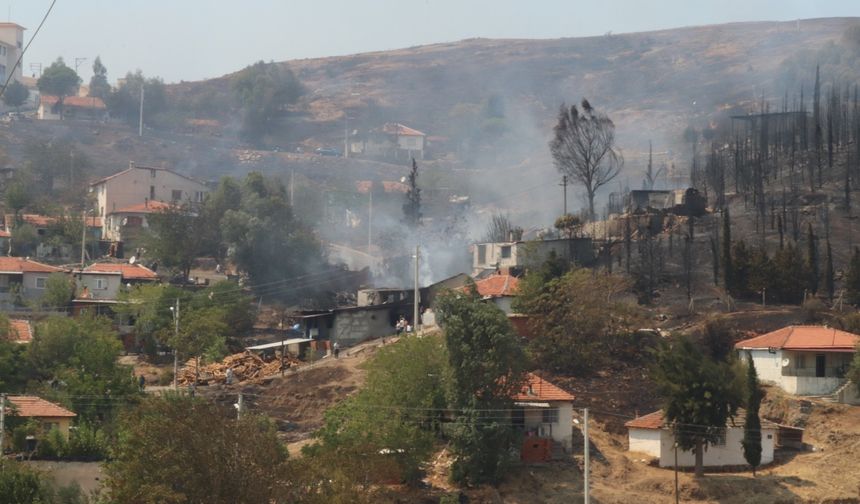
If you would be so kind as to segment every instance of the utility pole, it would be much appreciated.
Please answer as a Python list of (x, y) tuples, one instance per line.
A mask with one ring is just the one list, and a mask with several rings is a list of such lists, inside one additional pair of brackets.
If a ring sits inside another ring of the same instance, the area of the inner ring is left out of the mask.
[(567, 191), (568, 179), (567, 175), (563, 175), (561, 184), (560, 184), (563, 188), (563, 215), (567, 215), (568, 211), (567, 210)]
[[(180, 301), (178, 297), (175, 301), (175, 309), (172, 309), (174, 316), (174, 335), (176, 340), (178, 341), (179, 327), (179, 319)], [(174, 355), (173, 372), (173, 386), (174, 390), (178, 390), (178, 353), (175, 347), (175, 341), (173, 351)]]
[(416, 245), (415, 252), (414, 275), (414, 295), (413, 329), (416, 335), (418, 334), (419, 326), (419, 305), (420, 301), (419, 280), (419, 268), (420, 246)]
[(144, 84), (145, 83), (141, 82), (140, 93), (139, 119), (139, 136), (142, 137), (143, 131), (143, 121), (144, 99)]
[(369, 194), (368, 222), (368, 255), (371, 251), (372, 241), (372, 230), (373, 208), (373, 197), (372, 199), (373, 191), (373, 184), (372, 182), (368, 192)]
[(291, 172), (289, 185), (290, 193), (290, 205), (294, 212), (295, 208), (294, 192), (295, 180), (295, 168)]
[(81, 269), (82, 271), (85, 265), (86, 241), (86, 236), (87, 226), (86, 224), (87, 212), (85, 209), (82, 213), (82, 234), (81, 257)]
[(589, 485), (590, 450), (590, 446), (588, 430), (588, 408), (583, 408), (583, 426), (584, 448), (584, 486), (583, 490), (584, 502), (586, 504), (590, 504)]
[(5, 412), (6, 394), (2, 393), (0, 396), (0, 458), (2, 458), (4, 448), (5, 434)]
[(676, 441), (674, 444), (674, 481), (675, 499), (675, 503), (679, 504), (679, 492), (678, 469), (678, 444)]
[(87, 60), (87, 58), (85, 57), (75, 57), (74, 60), (75, 71), (76, 75), (78, 73), (78, 69), (80, 65), (81, 64)]

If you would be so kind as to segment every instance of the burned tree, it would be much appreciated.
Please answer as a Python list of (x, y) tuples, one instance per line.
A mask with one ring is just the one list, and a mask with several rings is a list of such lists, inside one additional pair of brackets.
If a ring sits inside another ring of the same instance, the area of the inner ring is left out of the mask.
[(406, 200), (403, 205), (404, 221), (407, 225), (414, 226), (419, 225), (422, 217), (421, 210), (421, 189), (417, 186), (418, 170), (418, 165), (413, 157), (411, 170), (408, 179), (408, 189), (406, 195)]
[(556, 168), (561, 172), (584, 186), (589, 204), (589, 218), (594, 219), (594, 201), (597, 190), (611, 181), (617, 176), (623, 164), (623, 158), (615, 146), (615, 125), (606, 114), (596, 111), (587, 100), (583, 99), (581, 105), (581, 111), (574, 105), (568, 108), (565, 104), (561, 105), (558, 117), (558, 122), (554, 128), (554, 136), (549, 145)]

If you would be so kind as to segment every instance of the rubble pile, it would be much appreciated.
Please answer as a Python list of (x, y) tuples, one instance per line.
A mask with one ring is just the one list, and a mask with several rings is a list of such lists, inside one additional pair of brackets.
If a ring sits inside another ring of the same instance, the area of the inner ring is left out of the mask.
[[(242, 382), (270, 376), (280, 373), (281, 369), (280, 357), (267, 361), (249, 351), (226, 356), (222, 361), (200, 366), (198, 384), (225, 383), (228, 368), (232, 368), (234, 382)], [(195, 382), (195, 360), (191, 359), (178, 372), (178, 383), (184, 386)], [(288, 368), (301, 363), (298, 359), (287, 352), (283, 364)]]

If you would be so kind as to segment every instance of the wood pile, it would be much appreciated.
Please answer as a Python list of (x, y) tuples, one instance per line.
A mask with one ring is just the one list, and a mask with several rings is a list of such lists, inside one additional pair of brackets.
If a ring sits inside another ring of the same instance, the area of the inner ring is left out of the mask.
[[(281, 369), (280, 358), (276, 357), (268, 362), (252, 352), (246, 351), (225, 357), (222, 361), (200, 366), (198, 384), (225, 383), (227, 370), (232, 367), (234, 383), (272, 376), (280, 373)], [(178, 383), (184, 386), (195, 382), (195, 360), (191, 358), (178, 372)], [(284, 361), (285, 368), (289, 368), (301, 362), (287, 352)]]

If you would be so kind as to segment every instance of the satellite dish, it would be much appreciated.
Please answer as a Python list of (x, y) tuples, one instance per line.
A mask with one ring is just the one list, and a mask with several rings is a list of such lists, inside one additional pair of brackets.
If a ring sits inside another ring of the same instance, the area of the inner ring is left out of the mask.
[(132, 256), (129, 260), (129, 264), (134, 265), (136, 262), (136, 256)]
[(783, 358), (781, 362), (783, 368), (784, 367), (788, 367), (790, 363), (790, 359), (788, 358)]

